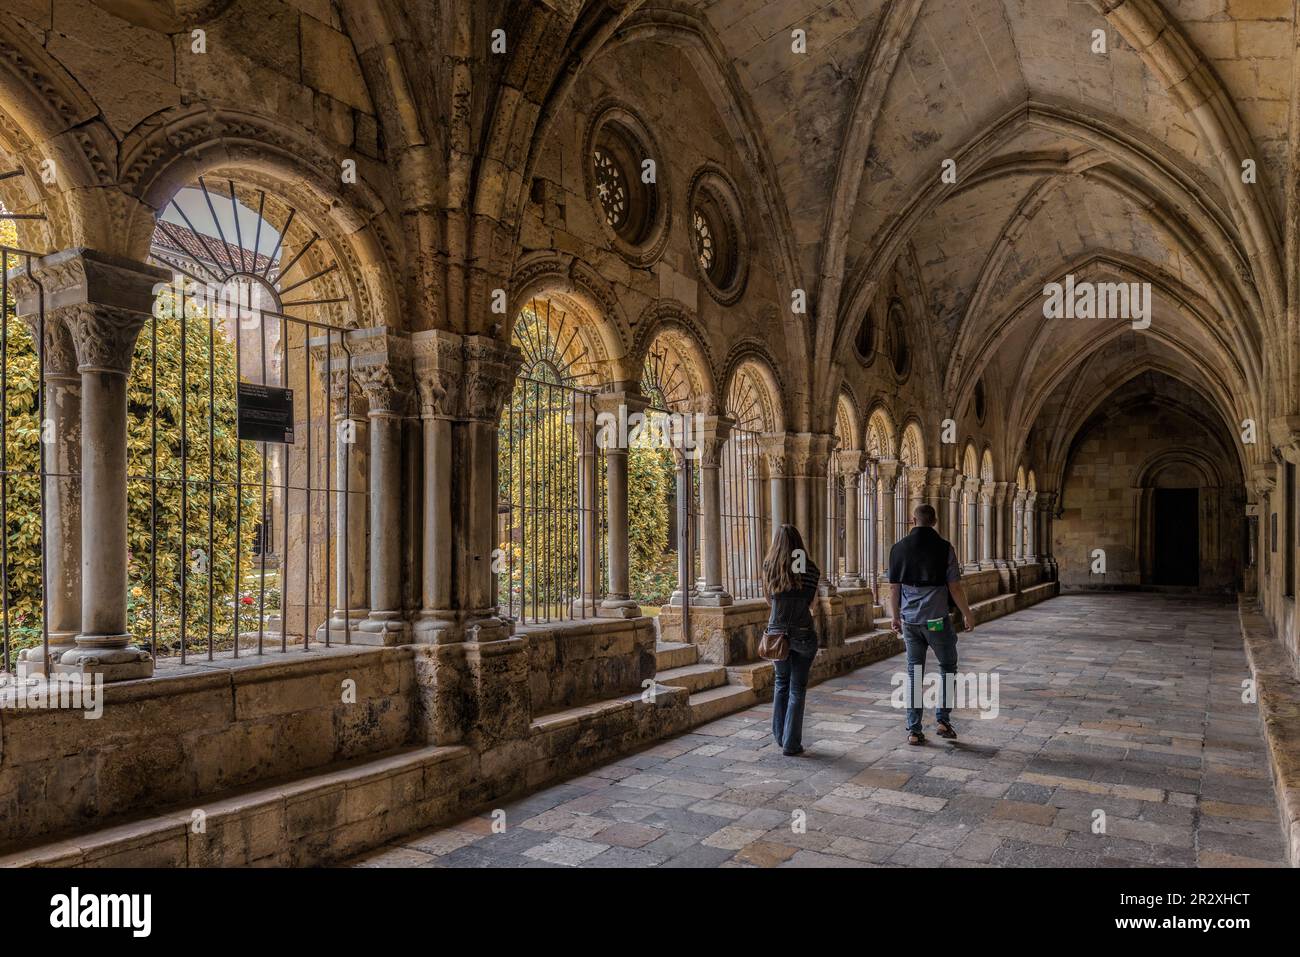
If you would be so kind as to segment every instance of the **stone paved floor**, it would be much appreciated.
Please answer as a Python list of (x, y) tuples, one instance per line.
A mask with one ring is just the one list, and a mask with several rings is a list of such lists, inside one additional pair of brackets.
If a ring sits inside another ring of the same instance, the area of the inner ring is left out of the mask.
[[(803, 757), (784, 758), (767, 734), (770, 704), (733, 715), (504, 806), (506, 830), (494, 835), (487, 815), (409, 838), (353, 862), (362, 866), (1140, 866), (1281, 866), (1284, 848), (1255, 707), (1241, 702), (1242, 681), (1249, 677), (1234, 605), (1149, 594), (1067, 595), (984, 625), (960, 641), (961, 671), (997, 671), (1000, 714), (982, 720), (974, 710), (955, 713), (959, 742), (931, 738), (923, 749), (905, 745), (901, 713), (891, 707), (891, 676), (902, 668), (901, 656), (810, 688)], [(1104, 813), (1105, 833), (1093, 833), (1098, 811)]]

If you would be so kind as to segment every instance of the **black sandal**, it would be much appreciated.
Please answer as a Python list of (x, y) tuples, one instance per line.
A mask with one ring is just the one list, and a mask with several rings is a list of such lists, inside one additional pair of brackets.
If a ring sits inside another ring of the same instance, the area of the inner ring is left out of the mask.
[(947, 739), (956, 739), (958, 736), (954, 728), (949, 723), (941, 721), (937, 723), (937, 734), (941, 737)]
[(908, 744), (914, 746), (924, 745), (926, 739), (922, 732), (917, 731), (915, 732), (909, 732), (908, 740)]

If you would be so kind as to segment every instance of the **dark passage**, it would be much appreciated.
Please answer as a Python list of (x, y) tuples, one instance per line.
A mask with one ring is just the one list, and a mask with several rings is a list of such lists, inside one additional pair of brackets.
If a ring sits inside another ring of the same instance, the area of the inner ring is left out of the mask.
[(1172, 585), (1195, 586), (1199, 584), (1199, 556), (1198, 489), (1154, 489), (1154, 583), (1158, 585)]

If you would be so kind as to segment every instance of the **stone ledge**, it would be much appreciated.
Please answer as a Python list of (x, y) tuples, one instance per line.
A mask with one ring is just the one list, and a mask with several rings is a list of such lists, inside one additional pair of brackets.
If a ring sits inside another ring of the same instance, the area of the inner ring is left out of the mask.
[(1291, 867), (1300, 867), (1300, 684), (1291, 668), (1290, 658), (1285, 650), (1273, 637), (1267, 621), (1256, 609), (1257, 605), (1251, 596), (1240, 595), (1238, 599), (1239, 616), (1246, 653), (1255, 681), (1259, 712), (1270, 760), (1270, 767)]

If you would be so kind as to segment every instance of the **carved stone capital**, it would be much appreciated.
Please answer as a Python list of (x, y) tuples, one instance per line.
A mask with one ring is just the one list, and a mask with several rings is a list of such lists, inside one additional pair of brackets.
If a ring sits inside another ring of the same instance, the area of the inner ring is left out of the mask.
[(698, 444), (700, 466), (706, 468), (716, 468), (720, 466), (722, 448), (730, 436), (733, 423), (730, 419), (713, 415), (704, 415), (695, 420), (698, 424), (697, 433), (695, 439)]
[(1278, 468), (1276, 463), (1270, 462), (1256, 463), (1251, 469), (1251, 484), (1259, 496), (1267, 496), (1276, 488), (1278, 474)]
[(840, 474), (844, 476), (846, 483), (850, 483), (850, 487), (856, 487), (859, 476), (865, 466), (866, 459), (861, 450), (842, 450), (834, 453), (836, 466)]
[(759, 443), (760, 452), (764, 458), (769, 478), (785, 478), (788, 474), (788, 461), (786, 451), (786, 437), (784, 433), (767, 433), (760, 436)]
[(419, 392), (422, 416), (430, 418), (452, 418), (458, 413), (461, 388), (464, 379), (463, 340), (460, 335), (443, 330), (432, 330), (415, 334), (412, 338), (415, 383)]
[(882, 486), (887, 493), (891, 493), (895, 490), (897, 481), (902, 469), (901, 464), (896, 460), (880, 460), (877, 465), (877, 473)]
[[(373, 417), (403, 416), (409, 413), (415, 393), (412, 371), (412, 350), (409, 336), (393, 332), (385, 327), (372, 327), (347, 331), (337, 347), (345, 349), (350, 358), (351, 379), (364, 395), (369, 408), (367, 413)], [(349, 366), (345, 355), (344, 369)], [(332, 367), (337, 359), (331, 359)]]
[(516, 347), (485, 336), (464, 336), (463, 360), (464, 364), (464, 414), (469, 419), (495, 423), (499, 418), (503, 407), (514, 386), (515, 379), (523, 361), (522, 352)]
[[(170, 271), (88, 248), (70, 248), (21, 265), (10, 271), (10, 286), (16, 301), (16, 314), (25, 318), (33, 328), (39, 327), (43, 311), (47, 337), (47, 366), (68, 374), (66, 348), (69, 341), (75, 353), (78, 372), (128, 373), (139, 331), (152, 313), (157, 290), (171, 281)], [(51, 339), (51, 328), (66, 327), (68, 340)]]

